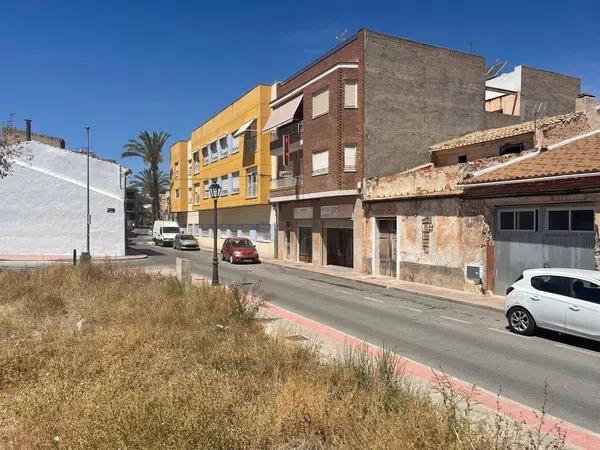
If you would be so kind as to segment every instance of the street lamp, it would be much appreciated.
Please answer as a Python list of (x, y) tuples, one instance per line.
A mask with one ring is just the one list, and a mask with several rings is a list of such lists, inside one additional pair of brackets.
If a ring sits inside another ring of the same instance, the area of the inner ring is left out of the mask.
[(209, 187), (209, 191), (210, 195), (214, 202), (214, 218), (213, 241), (214, 242), (213, 249), (213, 261), (212, 284), (214, 286), (219, 285), (218, 267), (217, 246), (217, 201), (220, 196), (222, 187), (214, 180)]
[(86, 184), (87, 202), (86, 227), (86, 255), (82, 259), (87, 262), (90, 258), (90, 226), (91, 222), (90, 209), (90, 129), (89, 125), (84, 127), (87, 137), (87, 152), (86, 150), (87, 158), (87, 180)]

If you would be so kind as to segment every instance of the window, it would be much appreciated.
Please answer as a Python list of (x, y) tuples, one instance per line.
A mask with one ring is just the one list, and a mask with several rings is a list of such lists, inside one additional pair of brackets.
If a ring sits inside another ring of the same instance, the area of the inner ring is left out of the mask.
[(545, 275), (543, 276), (536, 276), (532, 277), (531, 282), (531, 286), (535, 289), (540, 291), (552, 293), (565, 296), (571, 296), (571, 278), (567, 277)]
[(174, 164), (175, 177), (178, 178), (179, 178), (179, 164), (180, 163), (176, 162)]
[(234, 136), (232, 140), (232, 147), (231, 154), (239, 152), (240, 144), (239, 140), (239, 136)]
[(223, 158), (229, 155), (229, 149), (227, 136), (225, 136), (219, 139), (219, 143), (221, 150), (220, 158)]
[(180, 198), (180, 190), (181, 189), (177, 188), (175, 190), (175, 198), (178, 199)]
[(312, 153), (312, 175), (314, 176), (326, 174), (328, 173), (329, 157), (329, 151), (321, 151), (323, 152)]
[(227, 175), (220, 177), (219, 185), (220, 184), (222, 189), (221, 192), (221, 196), (228, 195), (229, 193), (229, 187), (230, 185), (229, 180)]
[(199, 151), (195, 151), (193, 154), (193, 164), (194, 172), (192, 172), (196, 175), (200, 173), (200, 166), (199, 155)]
[(247, 190), (246, 194), (247, 198), (252, 198), (257, 197), (257, 168), (247, 169)]
[(356, 144), (351, 146), (346, 146), (344, 149), (344, 172), (352, 172), (356, 171)]
[(594, 214), (593, 210), (589, 209), (579, 209), (575, 210), (571, 210), (571, 231), (594, 231)]
[(466, 163), (467, 161), (467, 156), (465, 155), (459, 155), (458, 157), (458, 161), (456, 162), (461, 163)]
[[(244, 132), (244, 151), (246, 155), (250, 155), (256, 153), (257, 143), (257, 134), (255, 130), (248, 130), (248, 131)], [(250, 126), (254, 128), (254, 123)]]
[(580, 300), (587, 301), (593, 303), (600, 304), (600, 287), (599, 285), (586, 280), (572, 279), (572, 287), (573, 297)]
[(208, 165), (210, 162), (210, 158), (208, 146), (204, 146), (206, 147), (202, 148), (203, 161), (204, 165)]
[(574, 208), (572, 209), (554, 209), (548, 210), (548, 231), (564, 231), (587, 232), (594, 231), (594, 213), (592, 209)]
[(258, 225), (257, 226), (257, 236), (256, 238), (258, 241), (269, 242), (271, 241), (271, 225), (269, 224), (260, 224)]
[(329, 109), (329, 89), (325, 89), (312, 95), (312, 117), (315, 118), (321, 115), (328, 113)]
[(240, 190), (239, 172), (235, 172), (231, 174), (231, 194), (238, 194)]
[(201, 184), (198, 183), (194, 184), (194, 204), (200, 204), (201, 199), (200, 196), (200, 185)]
[(218, 160), (218, 154), (217, 141), (213, 142), (209, 145), (210, 149), (210, 161), (213, 162)]
[(500, 149), (500, 155), (512, 154), (519, 153), (523, 151), (524, 147), (523, 143), (518, 143), (520, 144), (507, 144), (503, 145)]
[(207, 198), (210, 196), (209, 188), (210, 182), (209, 180), (205, 180), (204, 183), (204, 197)]
[(192, 159), (189, 159), (188, 162), (188, 174), (191, 174), (193, 169)]
[(344, 84), (344, 108), (358, 108), (358, 96), (357, 87), (358, 85), (356, 80), (346, 80)]
[(520, 231), (538, 231), (538, 221), (537, 217), (538, 215), (537, 210), (512, 210), (506, 211), (499, 211), (499, 228), (503, 231), (515, 230)]
[(188, 190), (188, 195), (187, 202), (188, 204), (192, 204), (192, 187), (189, 187)]

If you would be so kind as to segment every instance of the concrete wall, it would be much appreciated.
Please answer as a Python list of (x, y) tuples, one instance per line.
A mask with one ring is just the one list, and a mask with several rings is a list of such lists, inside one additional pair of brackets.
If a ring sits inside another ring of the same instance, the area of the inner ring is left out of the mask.
[[(86, 249), (86, 156), (36, 142), (29, 142), (23, 147), (27, 158), (16, 162), (13, 174), (0, 181), (0, 254), (69, 255), (74, 248), (80, 253)], [(124, 228), (124, 192), (121, 166), (92, 158), (90, 162), (90, 178), (91, 250), (92, 256), (119, 256), (125, 253)], [(107, 208), (114, 208), (114, 213), (107, 212)]]
[(484, 118), (484, 129), (497, 128), (513, 125), (521, 122), (520, 117), (501, 113), (499, 112), (493, 112), (485, 111)]
[(429, 161), (428, 147), (438, 142), (484, 128), (484, 58), (410, 41), (368, 32), (366, 37), (365, 60), (365, 137), (364, 177), (371, 177), (392, 174), (424, 163)]
[(522, 66), (521, 95), (521, 121), (535, 120), (535, 116), (536, 106), (543, 101), (546, 109), (542, 109), (542, 116), (551, 116), (574, 112), (576, 104), (576, 99), (580, 91), (580, 79), (529, 67)]

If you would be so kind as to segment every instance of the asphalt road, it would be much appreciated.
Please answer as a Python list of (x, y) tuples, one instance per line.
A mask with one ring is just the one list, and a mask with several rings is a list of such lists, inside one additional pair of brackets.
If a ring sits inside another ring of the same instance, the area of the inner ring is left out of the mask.
[[(376, 345), (385, 345), (404, 356), (491, 391), (538, 409), (543, 406), (545, 382), (549, 388), (547, 408), (550, 414), (600, 433), (600, 344), (544, 331), (534, 337), (522, 337), (507, 331), (503, 313), (349, 281), (345, 279), (265, 263), (258, 265), (233, 265), (221, 261), (219, 268), (222, 283), (237, 283), (255, 291), (272, 303)], [(210, 277), (212, 272), (212, 255), (206, 252), (185, 252), (157, 247), (140, 238), (132, 246), (148, 254), (150, 258), (133, 263), (137, 265), (174, 267), (176, 256), (191, 259), (193, 272)]]

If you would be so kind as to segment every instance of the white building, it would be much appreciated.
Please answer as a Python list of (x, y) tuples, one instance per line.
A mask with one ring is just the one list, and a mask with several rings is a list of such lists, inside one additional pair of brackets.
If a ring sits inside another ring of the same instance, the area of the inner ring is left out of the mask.
[[(70, 151), (33, 141), (23, 143), (23, 156), (14, 162), (12, 174), (0, 180), (0, 255), (70, 255), (75, 248), (79, 254), (86, 249), (86, 155)], [(92, 256), (121, 256), (125, 254), (124, 183), (124, 168), (116, 163), (90, 157), (90, 251)]]

